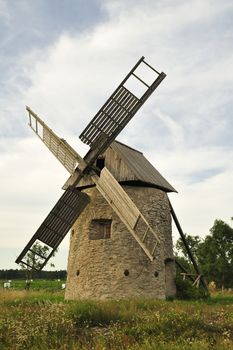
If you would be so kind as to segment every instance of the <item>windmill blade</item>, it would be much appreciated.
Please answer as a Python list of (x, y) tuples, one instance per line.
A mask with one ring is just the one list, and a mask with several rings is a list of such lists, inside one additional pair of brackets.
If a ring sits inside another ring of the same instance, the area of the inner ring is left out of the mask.
[[(162, 72), (160, 73), (148, 64), (142, 57), (136, 64), (106, 102), (80, 135), (80, 139), (91, 147), (91, 149), (84, 158), (90, 166), (100, 154), (104, 152), (120, 132), (127, 124), (141, 107), (147, 99), (162, 81), (166, 76), (166, 74)], [(156, 77), (150, 85), (135, 73), (136, 69), (138, 69), (140, 65), (145, 65), (150, 71)], [(137, 93), (138, 97), (128, 87), (129, 82), (133, 80), (140, 84), (139, 85), (144, 87), (143, 93)]]
[[(159, 73), (145, 61), (143, 56), (128, 74), (119, 86), (85, 129), (80, 136), (81, 140), (90, 146), (90, 150), (83, 159), (66, 141), (60, 138), (28, 107), (29, 117), (29, 125), (38, 136), (56, 157), (70, 173), (71, 177), (68, 179), (69, 185), (65, 192), (17, 259), (17, 263), (23, 262), (27, 266), (27, 261), (23, 260), (28, 251), (33, 251), (33, 244), (38, 240), (51, 248), (49, 253), (44, 256), (37, 254), (42, 260), (39, 269), (43, 268), (58, 246), (72, 225), (85, 207), (89, 201), (89, 197), (75, 188), (74, 187), (79, 181), (85, 171), (93, 173), (93, 178), (98, 189), (113, 208), (126, 226), (150, 259), (153, 260), (157, 244), (159, 243), (159, 239), (157, 235), (123, 189), (107, 169), (102, 170), (100, 178), (91, 167), (100, 154), (104, 152), (120, 132), (127, 124), (165, 77), (165, 73)], [(136, 69), (142, 64), (145, 64), (152, 72), (156, 74), (156, 77), (150, 85), (135, 73)], [(135, 79), (147, 89), (138, 96), (127, 85), (130, 79)]]
[(161, 242), (157, 234), (154, 230), (149, 224), (143, 215), (127, 194), (122, 187), (113, 176), (106, 167), (101, 171), (100, 177), (97, 175), (93, 175), (92, 179), (95, 183), (97, 188), (125, 225), (144, 251), (151, 261), (153, 261), (155, 257), (157, 245)]
[[(160, 73), (147, 63), (143, 56), (127, 75), (118, 87), (91, 121), (80, 135), (79, 137), (84, 143), (88, 144), (91, 148), (84, 157), (85, 166), (91, 166), (101, 153), (102, 154), (107, 149), (121, 131), (127, 124), (141, 107), (166, 76), (166, 74), (162, 72)], [(141, 65), (145, 65), (156, 77), (150, 85), (138, 76), (135, 72)], [(79, 182), (82, 175), (76, 167), (76, 170), (69, 178), (63, 186), (63, 189), (66, 189), (70, 186), (75, 186)], [(128, 88), (128, 84), (132, 79), (136, 80), (140, 85), (145, 87), (143, 94), (137, 96)], [(86, 168), (83, 166), (82, 171)]]
[[(35, 268), (27, 263), (27, 254), (29, 251), (37, 255), (37, 258), (39, 258), (39, 266), (35, 269), (41, 270), (46, 264), (49, 259), (53, 254), (78, 217), (90, 201), (90, 199), (88, 195), (80, 191), (76, 188), (71, 188), (66, 190), (46, 218), (29, 242), (25, 247), (15, 262), (18, 263), (22, 263), (31, 268)], [(48, 253), (43, 255), (42, 255), (35, 251), (33, 251), (33, 246), (36, 242), (43, 243), (48, 249)]]
[(60, 138), (45, 124), (43, 120), (39, 118), (37, 114), (35, 113), (27, 106), (26, 108), (29, 113), (29, 125), (32, 129), (43, 142), (68, 171), (71, 175), (79, 163), (79, 167), (81, 170), (86, 167), (86, 164), (82, 158), (64, 139)]

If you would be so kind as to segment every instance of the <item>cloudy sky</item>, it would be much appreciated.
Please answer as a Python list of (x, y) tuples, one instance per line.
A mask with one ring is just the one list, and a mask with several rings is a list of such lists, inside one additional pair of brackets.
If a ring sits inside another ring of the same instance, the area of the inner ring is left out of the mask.
[[(68, 176), (66, 171), (28, 127), (25, 106), (28, 105), (48, 123), (59, 136), (63, 137), (83, 156), (87, 150), (78, 139), (79, 134), (127, 73), (141, 56), (160, 71), (164, 71), (168, 75), (156, 91), (119, 136), (118, 140), (140, 150), (179, 192), (169, 195), (185, 233), (205, 237), (217, 217), (231, 224), (233, 196), (233, 139), (232, 135), (233, 85), (233, 2), (229, 0), (107, 0), (50, 0), (0, 0), (0, 77), (1, 81), (0, 98), (0, 175), (0, 268), (16, 268), (15, 259), (62, 193), (61, 187)], [(68, 236), (62, 244), (55, 260), (57, 269), (66, 268)]]

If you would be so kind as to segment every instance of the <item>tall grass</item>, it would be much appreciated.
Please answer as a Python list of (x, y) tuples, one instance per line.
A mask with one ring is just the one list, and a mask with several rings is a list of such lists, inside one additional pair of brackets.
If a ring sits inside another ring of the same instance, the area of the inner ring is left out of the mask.
[(64, 301), (62, 292), (55, 293), (28, 291), (0, 291), (0, 349), (8, 350), (29, 349), (57, 350), (62, 349), (100, 350), (104, 349), (119, 350), (131, 349), (136, 350), (178, 350), (233, 349), (233, 303), (225, 304), (223, 300), (211, 305), (206, 302), (188, 302), (176, 301), (170, 302), (154, 300), (131, 300), (96, 302), (88, 300), (76, 302)]

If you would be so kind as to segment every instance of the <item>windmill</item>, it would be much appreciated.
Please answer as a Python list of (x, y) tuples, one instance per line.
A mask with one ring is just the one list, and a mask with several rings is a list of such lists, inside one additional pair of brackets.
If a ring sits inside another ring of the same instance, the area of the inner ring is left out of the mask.
[[(161, 244), (165, 244), (158, 229), (139, 207), (132, 198), (104, 164), (102, 160), (105, 153), (112, 147), (116, 146), (115, 138), (128, 123), (166, 76), (163, 72), (159, 73), (142, 57), (131, 70), (80, 135), (80, 139), (91, 148), (83, 158), (63, 139), (59, 138), (29, 107), (25, 107), (29, 113), (29, 125), (55, 156), (60, 161), (70, 174), (70, 176), (63, 187), (64, 193), (53, 208), (16, 260), (16, 263), (21, 263), (32, 268), (26, 259), (28, 251), (35, 253), (40, 261), (38, 271), (44, 267), (68, 232), (83, 216), (86, 211), (91, 207), (91, 196), (80, 185), (86, 178), (94, 184), (95, 188), (124, 227), (131, 235), (131, 243), (139, 249), (141, 258), (147, 272), (155, 267)], [(109, 236), (109, 218), (107, 223), (99, 220), (91, 220), (105, 236)], [(147, 83), (145, 79), (138, 75), (143, 65), (153, 76), (153, 83)], [(44, 244), (48, 249), (46, 254), (41, 254), (33, 250), (33, 245), (37, 242)], [(130, 83), (135, 80), (144, 89), (140, 89), (135, 93)], [(173, 191), (174, 189), (161, 177), (161, 187)], [(169, 209), (177, 225), (179, 224), (169, 201)], [(129, 276), (129, 269), (124, 269), (124, 275)], [(81, 275), (78, 268), (75, 276)], [(158, 271), (154, 271), (154, 276), (158, 277)], [(75, 298), (71, 292), (68, 298)], [(173, 258), (167, 258), (168, 262), (172, 262)], [(147, 267), (150, 261), (152, 267)], [(99, 284), (103, 284), (101, 280)]]

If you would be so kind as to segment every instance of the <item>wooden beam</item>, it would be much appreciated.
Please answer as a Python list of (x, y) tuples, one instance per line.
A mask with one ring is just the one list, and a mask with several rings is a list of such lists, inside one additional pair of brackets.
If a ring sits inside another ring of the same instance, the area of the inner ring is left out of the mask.
[[(29, 125), (32, 129), (42, 141), (55, 156), (69, 172), (71, 174), (73, 174), (78, 163), (80, 171), (81, 170), (85, 169), (87, 165), (83, 159), (65, 140), (61, 138), (53, 132), (53, 130), (48, 127), (42, 119), (27, 106), (26, 108), (29, 113)], [(33, 125), (33, 118), (35, 121), (35, 128)], [(40, 133), (38, 125), (41, 129), (41, 133)]]
[(197, 275), (201, 275), (201, 283), (204, 289), (208, 290), (208, 288), (205, 281), (203, 276), (198, 266), (194, 256), (187, 242), (184, 234), (177, 217), (171, 204), (170, 199), (169, 202), (170, 208), (172, 216), (182, 240), (183, 243), (186, 249), (188, 255), (192, 263), (197, 274)]
[[(92, 175), (92, 179), (95, 183), (97, 188), (122, 221), (126, 226), (135, 239), (144, 251), (151, 261), (154, 260), (156, 252), (155, 249), (156, 245), (160, 243), (160, 240), (158, 235), (155, 231), (149, 224), (145, 218), (122, 187), (112, 175), (106, 167), (101, 171), (100, 177), (95, 174)], [(149, 239), (145, 241), (144, 233), (145, 231)]]

